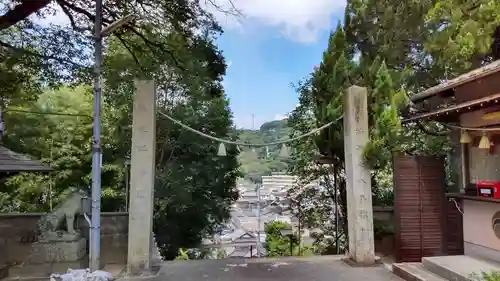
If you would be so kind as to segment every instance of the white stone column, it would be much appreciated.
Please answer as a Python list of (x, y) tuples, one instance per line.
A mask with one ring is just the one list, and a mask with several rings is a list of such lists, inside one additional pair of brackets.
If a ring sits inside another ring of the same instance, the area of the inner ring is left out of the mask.
[(344, 95), (344, 134), (346, 181), (347, 195), (348, 225), (349, 247), (349, 258), (356, 263), (366, 265), (370, 265), (375, 262), (374, 243), (372, 202), (371, 185), (371, 177), (369, 169), (363, 163), (363, 158), (364, 148), (369, 140), (368, 115), (367, 108), (367, 92), (366, 88), (355, 86), (351, 86)]
[(137, 275), (150, 268), (151, 264), (153, 213), (154, 196), (155, 164), (156, 128), (156, 89), (153, 81), (135, 81), (135, 91), (133, 107), (133, 120), (132, 139), (131, 158), (129, 220), (127, 272), (131, 275)]

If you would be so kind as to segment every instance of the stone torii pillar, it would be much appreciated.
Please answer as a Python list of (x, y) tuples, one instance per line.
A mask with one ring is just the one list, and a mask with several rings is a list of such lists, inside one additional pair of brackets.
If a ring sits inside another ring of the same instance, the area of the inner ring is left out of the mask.
[(375, 263), (373, 221), (372, 195), (371, 190), (371, 177), (370, 170), (364, 165), (363, 160), (364, 147), (369, 140), (368, 113), (367, 104), (367, 89), (359, 86), (351, 86), (344, 95), (344, 137), (345, 159), (348, 221), (349, 251), (349, 259), (356, 264), (361, 265), (371, 265)]
[(153, 81), (134, 81), (135, 91), (133, 106), (133, 115), (131, 161), (129, 219), (127, 271), (128, 275), (138, 275), (151, 269), (152, 247), (153, 214), (154, 196), (155, 166), (156, 130), (156, 89)]

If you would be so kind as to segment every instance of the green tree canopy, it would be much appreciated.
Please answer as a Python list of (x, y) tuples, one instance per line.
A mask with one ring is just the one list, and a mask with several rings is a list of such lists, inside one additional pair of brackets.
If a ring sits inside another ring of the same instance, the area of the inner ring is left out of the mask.
[(266, 240), (266, 251), (268, 257), (285, 256), (290, 256), (290, 243), (292, 243), (292, 254), (294, 253), (293, 249), (295, 249), (298, 245), (299, 239), (297, 235), (293, 235), (289, 237), (284, 237), (281, 233), (282, 230), (291, 230), (292, 228), (290, 224), (284, 222), (278, 221), (273, 221), (265, 226)]
[[(124, 210), (126, 173), (126, 161), (130, 156), (132, 115), (133, 83), (134, 79), (154, 79), (157, 86), (157, 109), (200, 131), (223, 138), (236, 139), (231, 112), (221, 83), (226, 69), (225, 59), (214, 41), (222, 31), (211, 15), (205, 11), (198, 1), (113, 3), (104, 1), (104, 26), (131, 13), (139, 18), (128, 24), (105, 40), (103, 63), (103, 118), (102, 122), (103, 172), (103, 210)], [(0, 97), (0, 105), (3, 109), (15, 106), (26, 110), (72, 112), (91, 115), (90, 71), (92, 64), (92, 31), (94, 23), (94, 2), (8, 1), (0, 14), (0, 77), (5, 84)], [(175, 259), (180, 248), (196, 247), (204, 236), (213, 234), (228, 217), (230, 206), (238, 196), (235, 183), (239, 173), (236, 148), (230, 150), (227, 157), (217, 157), (217, 143), (187, 131), (158, 115), (157, 134), (154, 229), (161, 252), (166, 259)], [(8, 179), (3, 201), (17, 203), (9, 205), (10, 211), (41, 211), (50, 208), (50, 197), (55, 205), (70, 187), (87, 189), (90, 184), (90, 163), (91, 123), (83, 118), (70, 118), (49, 115), (33, 116), (8, 113), (6, 117), (7, 135), (5, 142), (9, 148), (38, 157), (54, 166), (56, 171), (49, 175), (19, 175)], [(42, 22), (56, 4), (70, 20), (70, 26), (56, 26)], [(11, 17), (15, 11), (24, 11), (24, 16), (13, 20)], [(33, 2), (45, 3), (37, 7), (32, 6)]]

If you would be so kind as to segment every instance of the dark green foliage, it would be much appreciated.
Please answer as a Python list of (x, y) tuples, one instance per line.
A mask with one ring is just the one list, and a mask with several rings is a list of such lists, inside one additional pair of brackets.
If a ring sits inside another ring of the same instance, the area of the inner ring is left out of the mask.
[[(66, 87), (56, 91), (47, 91), (39, 97), (37, 102), (25, 105), (19, 109), (38, 112), (64, 112), (70, 114), (88, 115), (88, 117), (78, 117), (30, 114), (15, 112), (9, 112), (5, 113), (6, 134), (3, 140), (7, 147), (17, 152), (26, 153), (41, 160), (52, 167), (55, 171), (48, 174), (21, 174), (8, 178), (0, 193), (2, 198), (0, 207), (3, 211), (38, 212), (47, 211), (56, 205), (67, 189), (71, 187), (89, 191), (90, 182), (91, 156), (89, 151), (92, 128), (91, 118), (92, 110), (92, 93), (89, 87), (81, 86), (73, 89)], [(123, 210), (125, 197), (124, 188), (125, 157), (117, 153), (120, 146), (113, 124), (117, 117), (116, 112), (104, 106), (102, 133), (103, 131), (103, 166), (102, 179), (103, 211), (112, 211)]]
[(374, 226), (374, 236), (375, 240), (379, 240), (389, 235), (395, 234), (389, 222), (381, 220), (374, 218), (373, 224)]
[[(125, 164), (130, 156), (132, 115), (133, 83), (134, 79), (154, 79), (158, 89), (157, 109), (196, 129), (219, 137), (236, 140), (236, 136), (228, 103), (221, 83), (226, 69), (225, 60), (214, 40), (222, 31), (211, 15), (204, 11), (197, 1), (177, 1), (158, 2), (154, 1), (140, 4), (124, 2), (120, 5), (105, 4), (105, 24), (141, 9), (155, 10), (154, 16), (147, 15), (107, 38), (103, 61), (103, 112), (102, 129), (103, 166), (102, 181), (103, 211), (125, 210)], [(159, 116), (157, 122), (156, 169), (154, 229), (162, 254), (168, 259), (176, 258), (179, 248), (189, 248), (197, 246), (205, 235), (211, 235), (229, 216), (229, 206), (239, 197), (234, 185), (239, 174), (236, 148), (230, 150), (227, 157), (217, 157), (217, 143), (189, 132)], [(47, 110), (92, 115), (90, 80), (92, 37), (86, 33), (92, 29), (93, 21), (87, 16), (78, 16), (75, 22), (81, 29), (36, 24), (30, 18), (13, 27), (0, 31), (0, 79), (3, 83), (0, 92), (0, 107), (15, 106), (28, 110)], [(32, 155), (54, 166), (56, 171), (48, 175), (19, 175), (9, 178), (0, 194), (0, 203), (4, 211), (48, 211), (70, 187), (88, 189), (91, 181), (90, 168), (91, 121), (84, 118), (72, 118), (48, 116), (31, 116), (9, 113), (6, 116), (7, 135), (4, 141), (9, 148)], [(94, 11), (93, 4), (80, 1), (78, 5), (84, 10)], [(51, 92), (59, 86), (64, 86), (61, 91)], [(39, 17), (45, 17), (46, 13), (39, 13)], [(70, 88), (74, 85), (83, 85), (76, 88)]]
[(486, 272), (476, 273), (472, 274), (469, 276), (470, 280), (479, 281), (483, 281), (481, 280), (488, 281), (496, 281), (500, 280), (500, 272), (498, 271), (494, 271), (490, 272)]

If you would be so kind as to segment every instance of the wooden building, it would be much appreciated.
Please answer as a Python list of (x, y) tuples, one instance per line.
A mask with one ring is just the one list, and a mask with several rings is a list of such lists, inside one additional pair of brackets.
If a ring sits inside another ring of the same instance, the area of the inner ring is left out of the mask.
[(458, 189), (453, 193), (445, 194), (443, 162), (438, 158), (414, 156), (396, 157), (395, 166), (396, 209), (399, 213), (396, 217), (399, 230), (397, 245), (403, 254), (398, 261), (409, 262), (422, 262), (417, 264), (394, 264), (394, 272), (408, 280), (415, 280), (414, 276), (427, 276), (430, 272), (448, 280), (469, 280), (466, 274), (486, 272), (494, 270), (500, 271), (500, 60), (487, 65), (414, 95), (411, 99), (413, 103), (411, 113), (403, 122), (439, 122), (460, 136), (458, 153), (459, 165), (454, 166), (460, 176)]
[(52, 169), (47, 165), (43, 164), (39, 161), (25, 155), (11, 151), (5, 147), (0, 145), (0, 175), (2, 174), (22, 172), (48, 172)]

